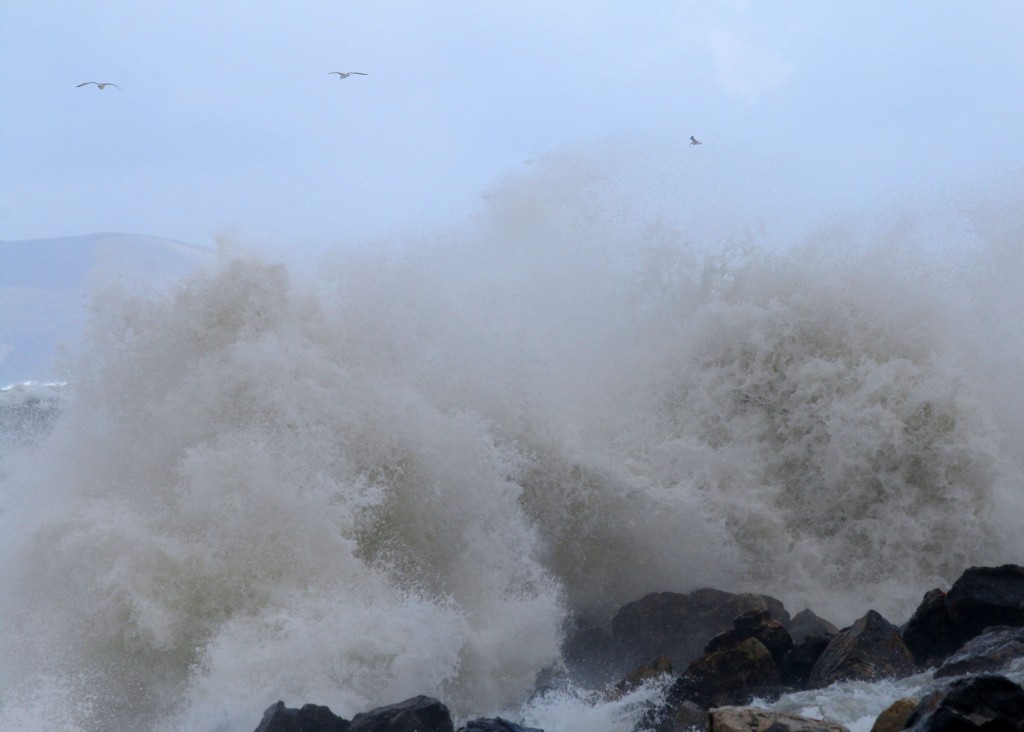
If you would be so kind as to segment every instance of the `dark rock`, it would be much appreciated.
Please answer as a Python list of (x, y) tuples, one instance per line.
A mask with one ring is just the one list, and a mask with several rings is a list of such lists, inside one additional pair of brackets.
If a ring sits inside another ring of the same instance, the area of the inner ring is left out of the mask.
[(919, 665), (926, 665), (934, 660), (940, 660), (962, 644), (954, 637), (946, 605), (946, 593), (937, 588), (926, 592), (921, 602), (902, 632), (903, 640)]
[(544, 669), (538, 673), (535, 680), (534, 689), (530, 698), (533, 699), (538, 698), (550, 693), (564, 691), (570, 688), (573, 684), (572, 679), (564, 668), (552, 666)]
[(445, 705), (435, 699), (421, 695), (399, 703), (374, 709), (368, 712), (355, 715), (350, 723), (349, 732), (454, 732), (449, 711)]
[(673, 708), (670, 720), (673, 725), (663, 732), (701, 732), (707, 729), (709, 722), (707, 710), (692, 701), (684, 700)]
[(933, 676), (939, 678), (1000, 671), (1015, 659), (1024, 657), (1024, 628), (999, 626), (987, 629), (983, 634), (971, 639), (947, 659)]
[(805, 609), (792, 618), (787, 627), (794, 644), (800, 644), (808, 635), (817, 635), (833, 637), (838, 634), (839, 630), (835, 625), (819, 617), (809, 609)]
[(703, 649), (705, 655), (734, 647), (747, 638), (755, 638), (765, 645), (771, 653), (777, 665), (781, 665), (786, 654), (794, 645), (789, 633), (781, 623), (770, 619), (768, 610), (751, 610), (734, 619), (732, 628), (712, 638)]
[(783, 683), (787, 685), (802, 688), (806, 687), (811, 671), (831, 640), (836, 635), (827, 635), (811, 634), (804, 637), (800, 643), (795, 645), (786, 653), (780, 666), (780, 671)]
[(768, 596), (752, 594), (736, 594), (705, 588), (687, 594), (671, 593), (656, 593), (648, 595), (619, 609), (612, 622), (612, 644), (616, 657), (617, 676), (652, 658), (663, 655), (669, 658), (675, 667), (680, 668), (701, 656), (705, 644), (713, 637), (731, 628), (735, 618), (750, 610), (767, 610), (771, 618), (785, 625), (790, 619), (781, 602)]
[(984, 629), (991, 626), (1024, 627), (1024, 567), (1016, 565), (1004, 565), (997, 567), (972, 567), (965, 571), (946, 594), (934, 589), (927, 594), (904, 631), (904, 639), (919, 664), (930, 665), (938, 663), (969, 640), (981, 634)]
[(711, 653), (692, 662), (682, 676), (674, 682), (668, 693), (669, 705), (684, 700), (690, 700), (705, 708), (748, 703), (755, 697), (778, 697), (783, 690), (779, 671), (769, 650), (757, 639), (749, 638), (731, 648)]
[(823, 687), (840, 680), (853, 679), (872, 681), (888, 677), (906, 676), (914, 671), (914, 659), (902, 640), (898, 628), (872, 609), (866, 615), (832, 639), (812, 669), (808, 681), (808, 688)]
[(573, 680), (583, 686), (596, 687), (622, 673), (622, 665), (616, 661), (616, 655), (611, 635), (600, 627), (578, 627), (569, 630), (562, 645), (562, 654), (566, 669)]
[(481, 718), (467, 722), (465, 726), (460, 729), (460, 732), (545, 732), (536, 728), (524, 727), (499, 717), (495, 718)]
[(987, 627), (1001, 625), (1017, 627), (1024, 625), (1024, 567), (1010, 564), (992, 568), (976, 567), (968, 569), (954, 584), (946, 598), (949, 615), (966, 639), (977, 636)]
[(871, 732), (898, 732), (903, 729), (905, 724), (918, 706), (919, 700), (913, 697), (906, 697), (896, 701), (880, 714), (873, 724)]
[(936, 692), (922, 701), (906, 723), (905, 729), (915, 732), (963, 732), (967, 730), (983, 730), (995, 732), (1024, 730), (1024, 689), (1003, 676), (995, 675), (980, 675), (956, 680), (946, 688)]
[(782, 712), (776, 712), (754, 707), (738, 707), (732, 706), (713, 709), (709, 715), (709, 732), (848, 732), (846, 727), (825, 721)]
[(349, 722), (333, 714), (328, 707), (309, 704), (304, 705), (301, 709), (287, 708), (283, 701), (279, 701), (264, 712), (263, 719), (254, 732), (348, 732), (351, 726)]
[(636, 689), (648, 681), (672, 674), (672, 663), (664, 656), (654, 659), (649, 663), (641, 665), (628, 674), (615, 685), (611, 698), (620, 698), (625, 694)]
[[(667, 686), (671, 680), (672, 666), (666, 657), (659, 657), (629, 673), (613, 687), (605, 691), (604, 698), (610, 701), (617, 701), (649, 681), (660, 679), (663, 686)], [(646, 711), (636, 729), (646, 731), (659, 728), (672, 729), (671, 722), (662, 712), (661, 708), (649, 702), (645, 702)]]
[(689, 700), (681, 700), (676, 703), (663, 705), (646, 711), (634, 727), (634, 732), (704, 732), (708, 726), (708, 713), (706, 709)]

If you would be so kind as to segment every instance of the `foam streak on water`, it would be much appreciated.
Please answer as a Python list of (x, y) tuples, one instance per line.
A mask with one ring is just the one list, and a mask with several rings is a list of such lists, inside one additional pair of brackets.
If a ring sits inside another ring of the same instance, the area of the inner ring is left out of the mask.
[[(645, 592), (713, 587), (774, 593), (795, 613), (807, 606), (841, 624), (873, 608), (902, 623), (927, 589), (951, 583), (968, 565), (1021, 560), (1021, 386), (1006, 375), (1022, 351), (999, 317), (1020, 295), (991, 293), (987, 272), (1007, 274), (1002, 229), (979, 230), (977, 247), (939, 262), (889, 241), (862, 257), (835, 251), (852, 243), (838, 232), (802, 249), (765, 253), (754, 241), (693, 243), (696, 235), (595, 203), (604, 184), (544, 175), (496, 190), (480, 220), (394, 255), (339, 255), (316, 285), (301, 281), (280, 264), (231, 257), (159, 296), (99, 291), (63, 418), (47, 441), (19, 459), (2, 484), (2, 653), (0, 727), (52, 729), (249, 729), (272, 701), (325, 703), (343, 717), (425, 692), (445, 700), (460, 717), (521, 708), (539, 670), (558, 661), (560, 630), (571, 615), (598, 621)], [(584, 704), (570, 694), (566, 705), (536, 702), (523, 713), (552, 732), (589, 709), (591, 729), (629, 729), (631, 707)]]

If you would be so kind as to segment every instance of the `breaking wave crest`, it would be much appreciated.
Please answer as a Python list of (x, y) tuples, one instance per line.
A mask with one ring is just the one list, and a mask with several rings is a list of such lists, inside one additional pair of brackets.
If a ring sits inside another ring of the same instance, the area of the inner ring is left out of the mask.
[(480, 217), (462, 228), (383, 254), (339, 253), (314, 282), (253, 256), (231, 257), (157, 295), (110, 288), (97, 293), (68, 404), (53, 434), (5, 478), (2, 493), (4, 658), (0, 721), (54, 714), (52, 729), (209, 729), (251, 726), (274, 699), (327, 704), (342, 717), (421, 693), (437, 695), (462, 716), (508, 709), (528, 697), (538, 671), (559, 661), (560, 632), (569, 617), (604, 622), (617, 607), (647, 592), (710, 586), (775, 594), (794, 612), (806, 607), (841, 623), (873, 607), (902, 623), (927, 589), (951, 583), (967, 565), (1021, 560), (1021, 388), (1007, 375), (1022, 352), (989, 312), (1008, 303), (986, 289), (1003, 267), (1000, 231), (978, 230), (978, 245), (936, 257), (888, 242), (855, 255), (842, 231), (800, 248), (764, 249), (753, 236), (710, 240), (611, 205), (603, 180), (549, 172), (497, 189)]

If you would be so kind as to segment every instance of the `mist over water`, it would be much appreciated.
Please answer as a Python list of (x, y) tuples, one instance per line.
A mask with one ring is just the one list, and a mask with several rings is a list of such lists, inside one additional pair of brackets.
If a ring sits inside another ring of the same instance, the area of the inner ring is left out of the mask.
[[(338, 253), (313, 281), (273, 261), (234, 255), (157, 295), (112, 287), (97, 292), (64, 416), (48, 439), (15, 462), (1, 485), (3, 653), (0, 727), (59, 729), (252, 729), (272, 702), (327, 704), (342, 717), (422, 693), (438, 696), (463, 717), (517, 708), (528, 697), (538, 671), (558, 662), (560, 635), (569, 618), (604, 623), (619, 606), (648, 592), (704, 587), (773, 593), (794, 613), (806, 607), (842, 625), (873, 607), (897, 623), (905, 621), (928, 588), (949, 585), (969, 565), (1022, 561), (1023, 388), (1018, 379), (1024, 340), (1008, 314), (1021, 312), (1020, 220), (1006, 210), (980, 204), (959, 219), (968, 229), (954, 242), (945, 226), (837, 225), (786, 248), (764, 245), (756, 230), (687, 229), (623, 194), (606, 175), (556, 158), (531, 177), (512, 179), (493, 191), (474, 220), (385, 250)], [(631, 721), (607, 717), (606, 729), (630, 729)]]

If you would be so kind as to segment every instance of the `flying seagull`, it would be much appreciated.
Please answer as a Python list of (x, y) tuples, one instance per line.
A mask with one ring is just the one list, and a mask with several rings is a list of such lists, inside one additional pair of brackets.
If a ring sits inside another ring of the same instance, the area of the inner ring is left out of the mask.
[(690, 136), (690, 145), (701, 145), (702, 143), (693, 136)]
[(369, 75), (363, 72), (340, 72), (337, 71), (333, 72), (329, 72), (328, 75), (335, 74), (339, 75), (339, 79), (343, 79), (347, 78), (352, 75)]
[(107, 86), (112, 86), (120, 90), (119, 86), (113, 83), (109, 82), (102, 82), (104, 83), (90, 81), (92, 82), (85, 82), (76, 86), (76, 88), (92, 84), (97, 85), (98, 89), (103, 90)]

